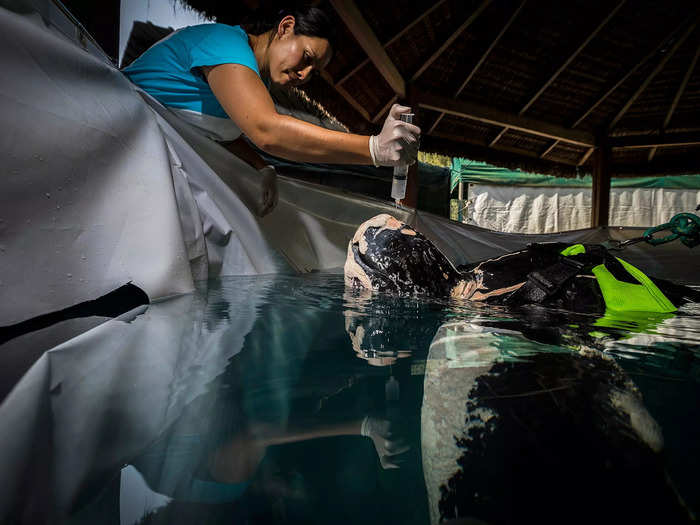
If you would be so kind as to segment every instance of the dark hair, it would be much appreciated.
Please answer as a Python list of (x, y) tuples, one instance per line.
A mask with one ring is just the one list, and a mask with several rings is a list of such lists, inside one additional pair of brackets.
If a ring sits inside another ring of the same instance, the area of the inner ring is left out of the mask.
[(268, 11), (257, 11), (241, 23), (246, 32), (257, 35), (261, 34), (271, 29), (276, 29), (284, 17), (292, 15), (295, 19), (294, 34), (325, 39), (329, 42), (331, 49), (335, 49), (336, 31), (335, 25), (327, 13), (318, 7), (310, 6), (301, 6)]

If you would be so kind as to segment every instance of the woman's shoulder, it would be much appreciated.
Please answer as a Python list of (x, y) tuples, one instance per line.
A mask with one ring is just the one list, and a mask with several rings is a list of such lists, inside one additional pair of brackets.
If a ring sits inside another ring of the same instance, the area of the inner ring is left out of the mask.
[(233, 26), (220, 23), (207, 23), (187, 27), (181, 30), (182, 37), (195, 40), (199, 42), (206, 40), (217, 39), (223, 39), (237, 41), (243, 41), (247, 43), (248, 37), (244, 30), (239, 25)]
[(226, 63), (235, 63), (244, 65), (252, 69), (259, 74), (257, 63), (248, 39), (247, 33), (239, 26), (232, 26), (224, 24), (204, 24), (189, 27), (181, 31), (188, 32), (182, 36), (186, 44), (189, 60), (188, 68), (199, 66), (211, 66)]

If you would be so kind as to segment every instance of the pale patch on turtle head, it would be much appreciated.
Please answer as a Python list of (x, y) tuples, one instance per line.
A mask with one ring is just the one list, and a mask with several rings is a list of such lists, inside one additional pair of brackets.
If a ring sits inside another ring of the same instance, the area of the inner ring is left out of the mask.
[[(385, 229), (398, 230), (402, 228), (408, 230), (405, 224), (388, 214), (380, 214), (364, 222), (359, 226), (349, 243), (348, 248), (347, 256), (344, 268), (345, 280), (346, 286), (357, 288), (364, 288), (368, 290), (372, 290), (372, 284), (370, 279), (365, 271), (357, 261), (353, 252), (353, 245), (356, 245), (359, 253), (363, 255), (367, 253), (368, 245), (366, 237), (366, 233), (369, 228), (378, 228), (374, 233), (374, 237), (381, 231)], [(411, 235), (415, 235), (414, 231)]]
[(380, 229), (398, 229), (405, 225), (388, 214), (380, 214), (364, 222), (359, 226), (350, 242), (353, 244), (358, 244), (359, 250), (361, 254), (365, 254), (368, 246), (365, 236), (366, 230), (371, 227), (375, 227)]
[(344, 268), (344, 279), (346, 286), (353, 288), (359, 288), (368, 290), (372, 290), (372, 284), (368, 275), (355, 259), (353, 248), (353, 241), (351, 240), (348, 246), (348, 251)]

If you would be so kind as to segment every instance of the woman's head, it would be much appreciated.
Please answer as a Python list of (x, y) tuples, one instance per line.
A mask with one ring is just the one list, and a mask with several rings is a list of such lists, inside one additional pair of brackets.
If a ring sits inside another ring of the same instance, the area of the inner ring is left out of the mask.
[(330, 60), (332, 53), (332, 47), (335, 37), (335, 27), (326, 13), (317, 7), (304, 7), (306, 8), (285, 9), (278, 11), (274, 17), (269, 17), (263, 23), (244, 24), (244, 28), (251, 34), (261, 36), (266, 34), (268, 39), (262, 39), (259, 45), (266, 46), (263, 57), (264, 64), (259, 64), (274, 84), (295, 86), (307, 82), (313, 74), (324, 68)]

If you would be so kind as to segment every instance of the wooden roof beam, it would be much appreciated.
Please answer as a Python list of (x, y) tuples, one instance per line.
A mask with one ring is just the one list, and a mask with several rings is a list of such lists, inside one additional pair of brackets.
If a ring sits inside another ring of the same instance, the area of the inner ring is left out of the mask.
[(396, 67), (388, 56), (385, 50), (364, 18), (353, 0), (329, 0), (350, 31), (390, 86), (399, 97), (404, 98), (406, 94), (406, 83)]
[(573, 123), (572, 127), (575, 128), (584, 120), (605, 100), (625, 82), (644, 64), (661, 50), (666, 42), (677, 32), (678, 32), (687, 21), (685, 19), (684, 22), (663, 38), (657, 47), (634, 65), (631, 69), (610, 88), (585, 112)]
[[(457, 90), (454, 95), (455, 98), (459, 96), (478, 70), (483, 64), (487, 58), (516, 18), (528, 0), (523, 0), (520, 5), (511, 16), (507, 22), (471, 70), (463, 82)], [(446, 114), (441, 112), (436, 120), (428, 130), (428, 134), (432, 133), (444, 116)]]
[(371, 122), (376, 124), (382, 117), (391, 107), (397, 100), (399, 96), (395, 95), (379, 110), (377, 114), (372, 117)]
[[(453, 136), (447, 133), (437, 131), (431, 135), (435, 137), (476, 146), (484, 147), (485, 149), (490, 147), (486, 142), (475, 140), (470, 140), (469, 138), (460, 136)], [(500, 146), (494, 148), (495, 150), (535, 159), (540, 159), (539, 155), (535, 152), (519, 148), (506, 146)], [(572, 166), (576, 165), (576, 162), (563, 159), (555, 161), (561, 164), (572, 165)]]
[[(668, 126), (679, 101), (683, 94), (692, 75), (700, 55), (700, 45), (699, 45), (693, 58), (690, 63), (685, 75), (678, 89), (662, 126), (662, 132), (665, 132)], [(657, 148), (656, 147), (651, 149), (648, 157), (648, 161), (651, 162), (656, 152)]]
[(680, 47), (695, 29), (698, 23), (696, 19), (676, 42), (670, 50), (666, 54), (656, 67), (648, 76), (613, 119), (608, 127), (609, 131), (613, 129), (641, 94), (658, 74), (662, 71), (667, 63), (675, 54)]
[(693, 133), (684, 133), (664, 134), (648, 136), (635, 136), (613, 137), (608, 138), (610, 145), (615, 149), (641, 149), (671, 147), (696, 146), (700, 146), (700, 133), (697, 132)]
[[(579, 125), (604, 101), (625, 82), (643, 65), (660, 51), (668, 40), (676, 33), (681, 30), (687, 21), (685, 19), (680, 25), (676, 27), (662, 39), (656, 48), (640, 60), (622, 77), (600, 97), (573, 123), (571, 127), (575, 128)], [(584, 157), (583, 163), (589, 158), (592, 151), (590, 149)], [(559, 141), (555, 141), (551, 147), (556, 147)]]
[(362, 115), (364, 119), (370, 122), (371, 118), (367, 110), (346, 90), (341, 86), (335, 83), (329, 73), (325, 71), (321, 71), (321, 75), (324, 80), (328, 83), (357, 111)]
[(585, 40), (565, 61), (537, 92), (522, 108), (519, 112), (520, 115), (524, 114), (544, 92), (585, 48), (599, 33), (623, 6), (627, 0), (622, 0), (594, 30)]
[[(572, 62), (598, 34), (617, 13), (627, 1), (621, 0), (617, 5), (607, 16), (589, 35), (542, 86), (535, 94), (521, 109), (518, 114), (523, 115), (538, 99)], [(499, 139), (507, 129), (498, 137)]]
[[(416, 25), (426, 18), (428, 16), (435, 10), (448, 0), (440, 0), (431, 7), (425, 11), (385, 43), (381, 45), (385, 49), (405, 34)], [(345, 82), (371, 61), (368, 57), (341, 78), (337, 83), (338, 86)]]
[(540, 155), (539, 153), (539, 158), (543, 158), (545, 157), (558, 145), (559, 141), (555, 140), (552, 144), (547, 147)]
[(585, 164), (589, 158), (594, 152), (595, 148), (592, 147), (587, 150), (581, 157), (579, 161), (577, 162), (577, 166), (581, 166)]
[(479, 6), (462, 24), (453, 34), (449, 36), (446, 40), (430, 57), (413, 75), (410, 80), (413, 82), (425, 72), (460, 35), (471, 25), (493, 0), (482, 0), (482, 2)]
[(584, 131), (570, 129), (554, 124), (531, 118), (518, 115), (468, 102), (460, 101), (445, 97), (441, 97), (417, 90), (415, 90), (414, 98), (418, 107), (434, 111), (441, 112), (485, 123), (504, 127), (552, 139), (558, 139), (564, 142), (586, 147), (591, 147), (595, 146), (594, 134)]

